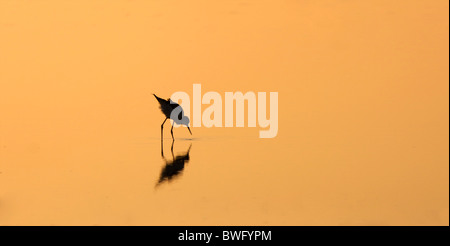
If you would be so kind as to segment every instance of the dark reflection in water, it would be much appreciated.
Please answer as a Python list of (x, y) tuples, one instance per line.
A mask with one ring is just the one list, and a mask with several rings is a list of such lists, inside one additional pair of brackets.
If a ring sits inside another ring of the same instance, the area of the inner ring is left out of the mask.
[(160, 177), (155, 187), (155, 188), (165, 182), (169, 182), (178, 177), (181, 175), (183, 171), (185, 166), (189, 161), (190, 157), (189, 158), (189, 154), (192, 144), (189, 147), (186, 153), (187, 154), (174, 156), (173, 148), (174, 146), (174, 142), (176, 141), (172, 141), (171, 150), (172, 160), (168, 160), (164, 155), (163, 146), (163, 141), (161, 141), (161, 153), (162, 157), (165, 162), (165, 164), (161, 171)]

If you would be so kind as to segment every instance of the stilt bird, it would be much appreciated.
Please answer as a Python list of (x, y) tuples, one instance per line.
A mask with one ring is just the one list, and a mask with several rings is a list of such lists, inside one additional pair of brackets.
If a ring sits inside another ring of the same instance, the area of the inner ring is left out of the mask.
[(162, 184), (165, 180), (169, 182), (178, 177), (182, 174), (186, 164), (189, 162), (190, 158), (189, 154), (192, 144), (189, 147), (186, 154), (174, 156), (173, 149), (174, 140), (172, 143), (171, 152), (172, 156), (172, 160), (170, 161), (165, 158), (163, 151), (163, 146), (161, 146), (161, 151), (162, 157), (165, 162), (165, 164), (161, 171), (160, 177), (155, 187), (155, 188)]
[(172, 101), (170, 98), (166, 100), (159, 97), (154, 94), (153, 94), (158, 101), (160, 105), (160, 108), (162, 112), (166, 117), (162, 124), (161, 125), (161, 139), (163, 139), (163, 127), (166, 120), (170, 118), (174, 122), (172, 125), (171, 131), (172, 139), (174, 139), (173, 132), (173, 124), (175, 123), (186, 126), (192, 136), (192, 133), (189, 127), (189, 123), (190, 121), (188, 117), (183, 115), (185, 114), (184, 113), (182, 107), (178, 104)]

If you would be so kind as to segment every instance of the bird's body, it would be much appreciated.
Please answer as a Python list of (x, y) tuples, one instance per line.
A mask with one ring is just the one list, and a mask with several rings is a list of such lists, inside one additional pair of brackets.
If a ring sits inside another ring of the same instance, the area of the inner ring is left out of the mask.
[(172, 111), (180, 105), (176, 103), (170, 100), (171, 99), (166, 100), (159, 97), (157, 97), (154, 93), (155, 98), (157, 99), (160, 104), (160, 108), (164, 115), (168, 118), (172, 117), (171, 116)]
[[(167, 119), (169, 118), (173, 120), (173, 122), (178, 123), (176, 124), (186, 125), (190, 133), (192, 134), (190, 129), (189, 126), (189, 119), (186, 115), (185, 117), (184, 114), (182, 107), (178, 104), (172, 101), (170, 98), (166, 100), (159, 97), (154, 94), (153, 94), (159, 103), (160, 104), (160, 108), (162, 112), (166, 117), (164, 121), (161, 126), (161, 140), (163, 137), (163, 126)], [(171, 135), (172, 133), (172, 137), (174, 140), (173, 133), (173, 126), (172, 124)]]

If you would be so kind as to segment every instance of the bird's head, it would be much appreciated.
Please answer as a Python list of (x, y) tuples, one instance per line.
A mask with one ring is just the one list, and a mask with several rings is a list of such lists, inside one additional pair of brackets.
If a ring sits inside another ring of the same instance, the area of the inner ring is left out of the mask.
[(184, 115), (183, 111), (181, 107), (182, 106), (179, 106), (172, 110), (170, 117), (172, 120), (178, 124), (183, 125), (185, 125), (188, 129), (191, 135), (192, 135), (192, 133), (189, 127), (189, 125), (190, 121), (188, 117)]
[(186, 126), (188, 129), (191, 135), (192, 135), (192, 133), (189, 127), (190, 120), (187, 116), (183, 116), (182, 121), (181, 119), (181, 124)]

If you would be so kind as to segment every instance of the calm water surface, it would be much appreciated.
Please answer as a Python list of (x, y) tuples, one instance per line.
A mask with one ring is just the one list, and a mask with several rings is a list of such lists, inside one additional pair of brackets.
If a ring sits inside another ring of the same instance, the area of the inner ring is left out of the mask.
[[(0, 176), (0, 225), (448, 225), (449, 192), (448, 115), (448, 1), (377, 1), (188, 1), (98, 1), (0, 1)], [(160, 125), (164, 119), (152, 94), (166, 98), (176, 91), (186, 91), (191, 97), (193, 83), (202, 83), (202, 92), (216, 91), (223, 96), (226, 91), (279, 92), (279, 130), (276, 139), (258, 139), (258, 128), (192, 128), (192, 136), (183, 128), (173, 129), (176, 139), (172, 146), (169, 126), (166, 122), (165, 137), (161, 150)]]

